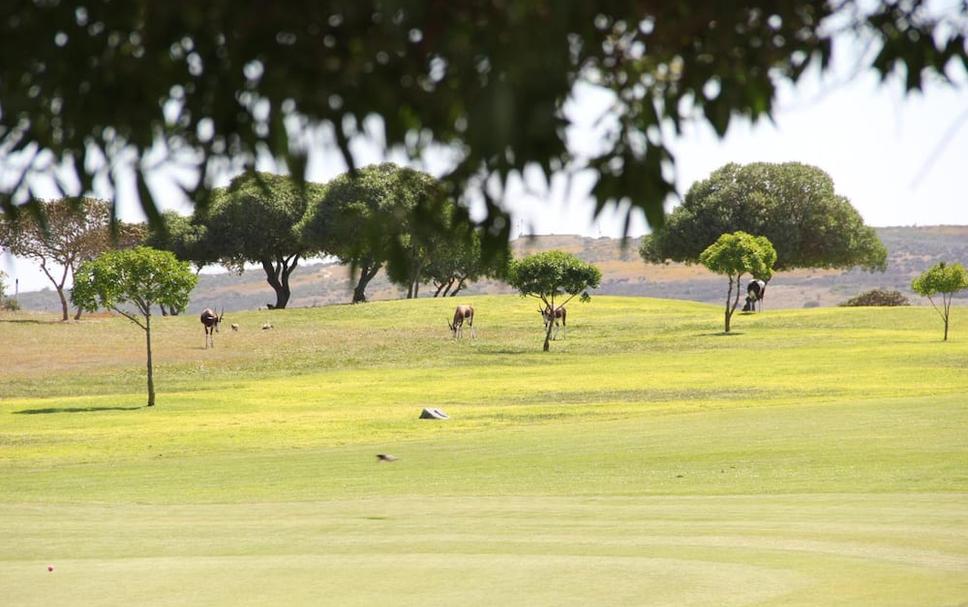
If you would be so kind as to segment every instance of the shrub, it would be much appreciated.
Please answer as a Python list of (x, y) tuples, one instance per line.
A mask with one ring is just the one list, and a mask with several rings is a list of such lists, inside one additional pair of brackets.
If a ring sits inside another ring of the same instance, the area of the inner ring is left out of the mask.
[(0, 310), (7, 311), (18, 311), (21, 309), (19, 304), (17, 300), (13, 299), (6, 298), (4, 299), (0, 299)]
[(802, 307), (805, 308), (816, 308), (820, 306), (820, 302), (816, 300), (807, 300), (809, 301), (805, 301)]
[(910, 305), (909, 300), (900, 291), (892, 290), (874, 289), (860, 294), (839, 305), (849, 307), (872, 306), (906, 306)]

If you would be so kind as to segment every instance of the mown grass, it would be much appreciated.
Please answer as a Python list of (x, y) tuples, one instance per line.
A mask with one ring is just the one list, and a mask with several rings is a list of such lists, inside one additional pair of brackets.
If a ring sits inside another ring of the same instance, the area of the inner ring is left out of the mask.
[[(540, 353), (540, 319), (531, 302), (513, 297), (468, 298), (478, 310), (478, 339), (450, 340), (445, 325), (454, 300), (400, 302), (233, 315), (242, 332), (223, 331), (214, 350), (203, 350), (201, 328), (195, 317), (163, 318), (156, 334), (158, 407), (143, 408), (143, 340), (138, 330), (120, 318), (63, 324), (0, 322), (0, 592), (18, 604), (646, 604), (702, 605), (809, 604), (949, 605), (968, 597), (968, 372), (968, 335), (944, 344), (931, 309), (813, 309), (738, 317), (735, 336), (720, 336), (721, 310), (702, 304), (604, 297), (571, 308), (569, 336)], [(423, 406), (439, 406), (452, 415), (446, 423), (415, 419)], [(378, 451), (400, 457), (394, 464), (376, 464)], [(258, 329), (269, 318), (276, 329)]]

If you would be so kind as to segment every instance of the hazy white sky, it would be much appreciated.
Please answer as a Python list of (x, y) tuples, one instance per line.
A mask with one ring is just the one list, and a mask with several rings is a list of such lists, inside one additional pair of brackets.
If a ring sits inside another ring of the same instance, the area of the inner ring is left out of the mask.
[[(709, 127), (701, 123), (687, 124), (683, 134), (671, 140), (676, 162), (676, 177), (680, 193), (727, 162), (773, 162), (798, 161), (816, 165), (831, 174), (838, 192), (848, 197), (870, 226), (968, 224), (968, 193), (965, 177), (968, 172), (968, 88), (963, 70), (958, 74), (959, 86), (931, 85), (923, 92), (905, 96), (897, 82), (880, 83), (874, 74), (864, 73), (852, 78), (842, 70), (822, 79), (809, 75), (796, 87), (784, 86), (780, 91), (773, 122), (733, 120), (726, 137), (720, 141)], [(505, 199), (515, 218), (514, 233), (577, 233), (592, 236), (620, 236), (625, 214), (608, 211), (594, 221), (589, 178), (579, 175), (567, 189), (565, 178), (556, 178), (548, 190), (542, 180), (530, 175), (525, 182), (513, 183)], [(600, 139), (591, 125), (608, 107), (608, 96), (588, 87), (578, 89), (568, 111), (578, 126), (568, 133), (577, 149), (591, 151)], [(0, 267), (11, 279), (19, 277), (21, 291), (43, 288), (48, 283), (33, 264), (3, 256)], [(310, 179), (323, 182), (346, 170), (340, 155), (332, 150), (316, 148), (310, 162)], [(174, 188), (160, 187), (156, 197), (166, 208), (185, 208)], [(360, 144), (356, 147), (361, 165), (384, 160), (375, 146)], [(122, 192), (123, 216), (132, 220), (141, 214)], [(632, 236), (648, 231), (642, 216), (633, 216)], [(444, 171), (444, 164), (431, 161), (425, 168), (436, 173)]]

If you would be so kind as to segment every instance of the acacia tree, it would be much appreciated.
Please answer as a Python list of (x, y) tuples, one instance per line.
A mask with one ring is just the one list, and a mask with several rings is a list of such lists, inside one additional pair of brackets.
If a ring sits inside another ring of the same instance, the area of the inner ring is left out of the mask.
[[(532, 297), (541, 301), (543, 311), (552, 313), (559, 308), (564, 306), (575, 297), (580, 295), (580, 301), (586, 302), (591, 300), (587, 290), (597, 288), (601, 280), (601, 273), (594, 265), (584, 262), (575, 255), (560, 251), (554, 250), (531, 255), (519, 260), (512, 261), (508, 269), (508, 284), (519, 291), (522, 297)], [(546, 322), (543, 351), (549, 351), (554, 322)]]
[(301, 183), (289, 177), (265, 173), (247, 172), (233, 179), (229, 186), (215, 191), (210, 208), (196, 216), (195, 222), (205, 227), (205, 235), (201, 246), (205, 253), (202, 259), (214, 258), (224, 265), (241, 273), (246, 263), (261, 263), (268, 284), (273, 288), (276, 298), (275, 304), (269, 304), (269, 309), (284, 309), (291, 297), (290, 278), (302, 258), (315, 252), (298, 237), (294, 227), (303, 217), (310, 202), (323, 194), (320, 184)]
[(186, 305), (191, 291), (197, 283), (197, 276), (191, 271), (187, 262), (179, 261), (172, 253), (141, 246), (133, 249), (107, 252), (94, 259), (82, 263), (78, 271), (72, 297), (75, 304), (84, 309), (93, 311), (99, 308), (110, 309), (127, 318), (145, 332), (147, 376), (147, 407), (155, 406), (151, 341), (151, 330), (152, 306), (159, 305), (182, 310)]
[(700, 262), (712, 272), (728, 275), (729, 283), (725, 304), (724, 323), (724, 333), (729, 333), (731, 318), (738, 305), (741, 291), (741, 279), (744, 274), (750, 274), (755, 278), (766, 281), (770, 280), (777, 257), (775, 249), (766, 237), (751, 235), (741, 231), (730, 234), (723, 234), (700, 255)]
[[(968, 288), (968, 271), (959, 263), (949, 264), (940, 262), (924, 272), (912, 282), (912, 289), (917, 293), (928, 298), (933, 307), (941, 315), (944, 325), (944, 341), (948, 340), (948, 336), (951, 302), (955, 293)], [(940, 309), (935, 303), (933, 297), (939, 294), (941, 295), (941, 305)]]
[(864, 225), (862, 218), (845, 197), (836, 195), (831, 177), (819, 168), (799, 163), (756, 163), (745, 165), (730, 163), (712, 173), (709, 178), (694, 183), (681, 205), (670, 214), (664, 226), (643, 240), (640, 253), (646, 261), (658, 263), (669, 260), (690, 263), (699, 263), (702, 252), (723, 234), (740, 231), (766, 236), (777, 252), (776, 269), (781, 271), (799, 268), (847, 268), (859, 266), (872, 271), (886, 269), (886, 250), (873, 229)]
[[(62, 321), (69, 320), (69, 304), (66, 292), (68, 280), (73, 277), (79, 264), (111, 248), (133, 246), (144, 236), (140, 227), (121, 223), (113, 233), (110, 229), (110, 206), (106, 201), (90, 198), (77, 200), (66, 198), (42, 202), (43, 214), (12, 221), (9, 217), (0, 215), (0, 245), (6, 248), (14, 255), (34, 260), (56, 290), (62, 307)], [(74, 318), (79, 319), (82, 311), (79, 307)]]
[[(865, 47), (861, 63), (884, 76), (900, 72), (909, 92), (934, 79), (951, 82), (950, 65), (968, 62), (963, 0), (955, 8), (924, 0), (877, 2), (823, 0), (719, 2), (544, 2), (524, 0), (448, 2), (387, 2), (383, 0), (294, 0), (284, 3), (245, 3), (211, 0), (202, 3), (88, 0), (81, 7), (71, 2), (4, 3), (0, 11), (0, 163), (14, 173), (0, 185), (0, 207), (12, 212), (16, 200), (31, 197), (32, 175), (49, 175), (52, 163), (89, 193), (95, 176), (107, 177), (114, 166), (133, 166), (142, 204), (153, 223), (159, 217), (144, 175), (162, 149), (174, 160), (198, 168), (200, 191), (215, 160), (249, 161), (271, 154), (297, 176), (304, 176), (305, 151), (289, 137), (330, 130), (349, 167), (356, 166), (351, 140), (365, 116), (389, 149), (404, 149), (415, 157), (433, 145), (446, 145), (456, 164), (448, 179), (455, 195), (472, 186), (487, 195), (487, 184), (504, 183), (534, 166), (549, 175), (564, 168), (592, 174), (598, 210), (619, 202), (644, 211), (651, 225), (661, 225), (663, 204), (674, 187), (674, 175), (665, 169), (674, 162), (663, 136), (694, 116), (723, 136), (733, 116), (770, 117), (780, 83), (797, 82), (812, 64), (830, 70), (835, 35), (861, 38), (837, 48)], [(578, 86), (595, 88), (611, 97), (609, 116), (615, 121), (594, 157), (583, 154), (567, 136), (575, 117), (564, 110)], [(509, 235), (509, 219), (500, 205), (488, 201), (484, 248)]]

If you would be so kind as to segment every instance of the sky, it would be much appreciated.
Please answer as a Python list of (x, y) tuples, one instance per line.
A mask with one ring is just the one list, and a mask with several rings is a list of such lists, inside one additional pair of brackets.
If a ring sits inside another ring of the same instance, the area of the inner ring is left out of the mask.
[[(871, 72), (858, 73), (836, 67), (822, 77), (810, 73), (797, 85), (780, 86), (772, 120), (733, 120), (725, 137), (720, 140), (703, 121), (687, 122), (682, 133), (667, 140), (675, 157), (675, 177), (679, 193), (684, 195), (690, 185), (728, 162), (802, 162), (820, 167), (832, 176), (837, 192), (847, 197), (871, 226), (968, 224), (968, 188), (964, 187), (968, 164), (968, 83), (963, 70), (957, 74), (958, 86), (931, 83), (921, 92), (906, 94), (895, 79), (883, 83)], [(504, 199), (514, 218), (513, 234), (580, 234), (590, 236), (622, 236), (625, 213), (613, 210), (593, 219), (594, 202), (589, 194), (592, 182), (588, 174), (580, 174), (569, 184), (564, 176), (555, 177), (549, 187), (535, 173), (510, 183)], [(578, 87), (565, 110), (575, 124), (568, 134), (572, 149), (589, 152), (600, 142), (600, 131), (593, 126), (608, 107), (608, 96), (589, 86)], [(6, 255), (0, 256), (0, 271), (6, 272), (9, 284), (19, 277), (21, 292), (50, 286), (35, 264)], [(332, 148), (317, 144), (311, 151), (308, 179), (323, 182), (347, 170), (340, 155)], [(153, 180), (156, 198), (163, 207), (189, 211), (176, 190), (163, 181)], [(358, 140), (353, 147), (359, 165), (385, 160), (381, 146)], [(122, 219), (138, 221), (141, 211), (123, 190), (119, 192)], [(445, 172), (447, 164), (431, 156), (422, 168), (436, 175)], [(634, 213), (630, 233), (635, 237), (649, 231), (643, 217)], [(224, 185), (233, 175), (225, 172), (215, 185)], [(667, 211), (677, 204), (673, 199), (667, 206)], [(259, 169), (274, 170), (266, 164)]]

